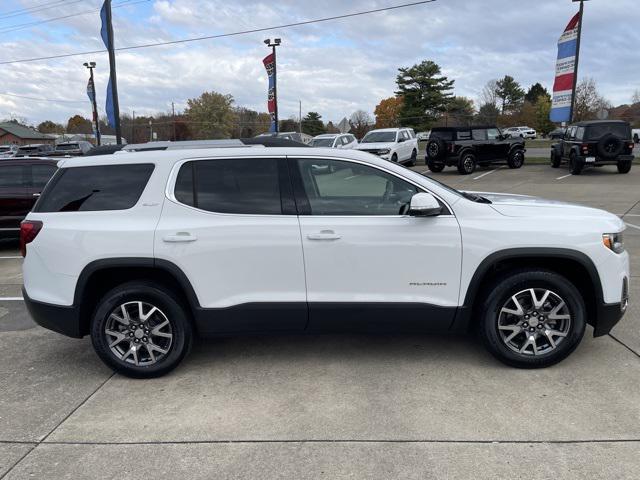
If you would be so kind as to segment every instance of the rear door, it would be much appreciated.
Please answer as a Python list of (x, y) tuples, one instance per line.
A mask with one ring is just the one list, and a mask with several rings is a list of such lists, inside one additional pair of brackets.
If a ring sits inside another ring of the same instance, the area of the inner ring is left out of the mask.
[(19, 230), (21, 222), (31, 209), (33, 198), (27, 190), (28, 172), (25, 166), (15, 163), (5, 162), (7, 163), (0, 163), (0, 235), (15, 235)]
[(285, 158), (253, 157), (249, 158), (223, 158), (188, 160), (176, 164), (170, 178), (161, 218), (156, 230), (154, 243), (156, 259), (167, 260), (179, 267), (190, 281), (202, 310), (198, 327), (202, 332), (219, 334), (243, 332), (300, 331), (305, 328), (307, 320), (306, 290), (300, 230)]

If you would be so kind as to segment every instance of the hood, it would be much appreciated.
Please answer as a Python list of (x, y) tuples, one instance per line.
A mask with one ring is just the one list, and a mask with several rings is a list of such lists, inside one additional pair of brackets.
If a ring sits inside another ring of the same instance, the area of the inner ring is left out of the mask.
[(386, 149), (384, 148), (391, 149), (395, 144), (395, 142), (376, 142), (372, 143), (360, 143), (356, 148), (360, 150), (373, 150)]
[(514, 217), (532, 217), (557, 218), (561, 217), (574, 219), (583, 218), (605, 220), (613, 223), (618, 226), (620, 230), (624, 229), (624, 222), (618, 217), (606, 211), (600, 209), (572, 203), (545, 199), (537, 197), (523, 195), (479, 192), (469, 192), (480, 195), (492, 202), (490, 206), (499, 213), (505, 216)]

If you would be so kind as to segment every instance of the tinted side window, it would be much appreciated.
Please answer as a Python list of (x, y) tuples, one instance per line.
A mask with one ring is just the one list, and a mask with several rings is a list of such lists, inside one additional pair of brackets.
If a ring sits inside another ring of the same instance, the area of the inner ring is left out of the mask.
[(500, 133), (498, 129), (487, 129), (487, 136), (489, 140), (495, 140), (499, 137)]
[(470, 140), (472, 137), (471, 131), (459, 131), (457, 134), (457, 139), (460, 140)]
[(310, 205), (312, 215), (339, 215), (360, 216), (383, 215), (402, 215), (406, 213), (411, 197), (418, 192), (416, 187), (395, 176), (368, 166), (345, 161), (318, 159), (302, 159), (297, 162), (304, 189)]
[(132, 164), (130, 165), (116, 165), (81, 167), (74, 167), (61, 169), (47, 186), (36, 206), (34, 211), (39, 212), (100, 211), (129, 209), (137, 203), (155, 167), (150, 164)]
[(472, 131), (472, 136), (473, 140), (480, 141), (486, 140), (487, 138), (487, 131), (484, 129), (475, 129), (473, 130)]
[(57, 168), (51, 165), (31, 165), (31, 186), (35, 188), (43, 188), (48, 182), (54, 174), (56, 172)]
[(176, 182), (175, 195), (177, 200), (200, 209), (218, 213), (282, 215), (281, 197), (277, 159), (262, 159), (240, 158), (236, 159), (204, 160), (185, 163), (181, 168)]
[(17, 165), (0, 166), (0, 188), (18, 188), (26, 186), (24, 171), (24, 167)]

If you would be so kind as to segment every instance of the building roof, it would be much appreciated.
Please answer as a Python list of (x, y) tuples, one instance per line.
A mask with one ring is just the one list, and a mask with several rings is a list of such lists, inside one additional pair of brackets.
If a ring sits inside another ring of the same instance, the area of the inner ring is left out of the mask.
[(0, 129), (17, 137), (23, 139), (46, 139), (50, 140), (54, 138), (45, 134), (40, 133), (33, 129), (13, 122), (0, 122)]

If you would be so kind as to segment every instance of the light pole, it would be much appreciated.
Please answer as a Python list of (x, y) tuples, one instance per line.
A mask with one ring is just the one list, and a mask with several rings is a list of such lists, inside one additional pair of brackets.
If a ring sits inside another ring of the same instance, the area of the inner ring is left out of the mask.
[(577, 37), (576, 48), (576, 52), (574, 70), (573, 91), (571, 103), (570, 122), (574, 121), (575, 104), (577, 91), (579, 59), (580, 53), (582, 30), (583, 19), (584, 11), (584, 1), (588, 0), (572, 0), (572, 2), (580, 2), (579, 16)]
[(101, 146), (101, 136), (99, 127), (98, 110), (97, 111), (96, 93), (93, 70), (96, 66), (96, 62), (86, 62), (83, 64), (90, 72), (90, 76), (89, 83), (87, 88), (87, 92), (90, 99), (92, 103), (93, 117), (93, 124), (97, 146)]
[(277, 134), (279, 131), (278, 108), (277, 89), (277, 60), (276, 47), (280, 46), (281, 42), (281, 38), (275, 38), (272, 43), (270, 38), (263, 41), (267, 46), (272, 48), (273, 56), (273, 85), (274, 107), (274, 113), (275, 133)]

